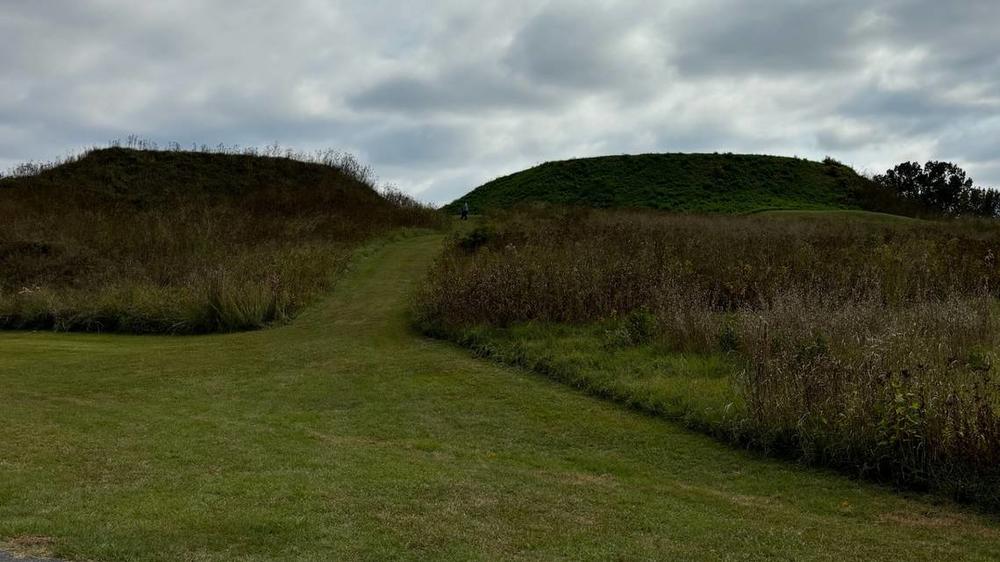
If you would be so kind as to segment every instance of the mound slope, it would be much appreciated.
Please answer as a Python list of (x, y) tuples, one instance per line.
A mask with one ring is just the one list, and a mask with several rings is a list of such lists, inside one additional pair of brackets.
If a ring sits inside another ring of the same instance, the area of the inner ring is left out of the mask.
[(95, 150), (76, 160), (30, 175), (0, 179), (0, 328), (105, 331), (144, 333), (196, 333), (253, 329), (288, 320), (318, 295), (328, 290), (356, 247), (401, 227), (437, 227), (442, 215), (398, 193), (381, 193), (373, 187), (370, 171), (348, 158), (317, 163), (255, 155), (115, 149)]

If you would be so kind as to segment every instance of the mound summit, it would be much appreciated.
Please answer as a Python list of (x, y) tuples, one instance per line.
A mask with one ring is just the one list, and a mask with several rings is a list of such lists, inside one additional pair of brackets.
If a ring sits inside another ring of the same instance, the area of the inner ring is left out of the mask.
[(26, 196), (30, 193), (88, 204), (133, 204), (139, 207), (159, 206), (180, 200), (229, 201), (265, 198), (272, 202), (291, 196), (301, 197), (303, 205), (318, 197), (327, 203), (336, 201), (380, 207), (389, 205), (364, 178), (341, 167), (281, 157), (209, 152), (140, 150), (124, 148), (105, 148), (91, 151), (76, 159), (28, 176), (0, 178), (0, 189), (11, 189), (8, 197)]
[(682, 212), (739, 213), (773, 210), (821, 210), (846, 209), (885, 210), (876, 186), (849, 167), (829, 159), (822, 163), (790, 157), (731, 154), (695, 154), (670, 153), (597, 157), (550, 162), (488, 182), (445, 207), (449, 211), (457, 211), (465, 201), (476, 211), (510, 207), (521, 204), (542, 203), (595, 207), (648, 208)]

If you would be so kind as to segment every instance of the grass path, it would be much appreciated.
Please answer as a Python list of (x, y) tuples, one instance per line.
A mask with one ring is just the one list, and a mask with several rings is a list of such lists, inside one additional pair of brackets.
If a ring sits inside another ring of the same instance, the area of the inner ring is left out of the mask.
[(424, 236), (391, 243), (357, 262), (332, 295), (289, 326), (261, 332), (189, 338), (0, 333), (0, 542), (23, 552), (28, 545), (69, 560), (326, 560), (356, 558), (549, 559), (660, 559), (977, 560), (1000, 554), (1000, 524), (982, 517), (825, 473), (752, 456), (668, 424), (586, 396), (533, 375), (473, 359), (460, 349), (413, 335), (406, 326), (407, 297), (440, 247), (440, 236)]

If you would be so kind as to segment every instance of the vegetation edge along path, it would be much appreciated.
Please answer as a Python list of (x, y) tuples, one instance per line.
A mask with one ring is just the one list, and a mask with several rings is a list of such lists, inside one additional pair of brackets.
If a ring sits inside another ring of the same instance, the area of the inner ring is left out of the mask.
[(683, 428), (586, 395), (534, 374), (476, 359), (457, 346), (420, 337), (410, 330), (407, 317), (412, 291), (442, 247), (440, 234), (391, 241), (354, 262), (331, 296), (305, 311), (293, 324), (264, 331), (182, 338), (38, 333), (0, 333), (0, 543), (17, 544), (29, 536), (50, 555), (71, 560), (240, 560), (361, 558), (382, 559), (598, 559), (619, 558), (879, 560), (984, 560), (996, 554), (998, 522), (957, 507), (734, 450)]

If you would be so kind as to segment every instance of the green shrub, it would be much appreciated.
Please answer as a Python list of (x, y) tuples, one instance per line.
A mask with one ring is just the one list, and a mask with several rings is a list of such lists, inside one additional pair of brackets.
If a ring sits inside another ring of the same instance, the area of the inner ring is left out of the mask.
[(642, 345), (652, 342), (658, 331), (656, 317), (650, 312), (643, 310), (636, 310), (629, 313), (619, 322), (616, 328), (608, 331), (608, 340), (611, 345), (626, 347)]
[(491, 226), (480, 225), (461, 235), (458, 239), (457, 245), (467, 252), (472, 253), (489, 243), (496, 235), (495, 231)]
[(736, 352), (739, 348), (739, 337), (733, 324), (727, 322), (723, 324), (718, 337), (718, 348), (725, 353), (731, 353)]

